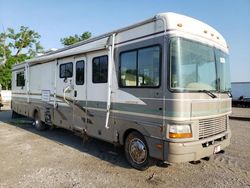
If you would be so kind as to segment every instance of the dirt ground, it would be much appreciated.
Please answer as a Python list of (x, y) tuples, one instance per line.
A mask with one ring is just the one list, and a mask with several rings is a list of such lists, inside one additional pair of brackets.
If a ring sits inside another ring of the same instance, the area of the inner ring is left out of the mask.
[(0, 187), (67, 187), (186, 187), (250, 187), (250, 121), (230, 120), (231, 127), (233, 135), (230, 146), (226, 149), (224, 154), (217, 154), (208, 161), (201, 161), (201, 163), (196, 165), (188, 163), (174, 164), (166, 168), (155, 166), (151, 166), (148, 170), (141, 172), (130, 167), (126, 161), (122, 149), (116, 149), (110, 144), (93, 139), (88, 144), (83, 144), (82, 139), (70, 132), (62, 129), (54, 129), (43, 132), (39, 132), (35, 130), (30, 122), (24, 119), (12, 120), (10, 110), (5, 110), (0, 113)]

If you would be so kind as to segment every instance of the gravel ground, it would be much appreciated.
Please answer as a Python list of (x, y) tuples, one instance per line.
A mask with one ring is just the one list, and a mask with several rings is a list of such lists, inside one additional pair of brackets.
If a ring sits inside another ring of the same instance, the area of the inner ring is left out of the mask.
[(110, 144), (93, 139), (90, 142), (83, 144), (82, 139), (70, 132), (62, 129), (56, 129), (43, 132), (39, 132), (34, 129), (29, 121), (25, 120), (10, 120), (11, 112), (7, 110), (0, 112), (0, 187), (71, 187), (177, 187), (250, 187), (250, 121), (230, 120), (231, 127), (233, 135), (230, 147), (227, 148), (225, 154), (218, 154), (214, 156), (208, 161), (203, 161), (199, 164), (195, 165), (188, 163), (174, 164), (166, 168), (151, 166), (148, 170), (141, 172), (129, 167), (125, 159), (122, 149), (116, 149)]

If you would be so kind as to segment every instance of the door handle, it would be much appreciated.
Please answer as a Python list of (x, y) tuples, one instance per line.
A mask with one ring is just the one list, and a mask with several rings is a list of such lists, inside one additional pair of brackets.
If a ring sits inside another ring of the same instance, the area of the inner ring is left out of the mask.
[(64, 100), (68, 105), (69, 103), (66, 98), (66, 91), (67, 93), (70, 89), (70, 86), (67, 87), (63, 90)]
[(77, 91), (75, 89), (74, 93), (74, 97), (77, 97)]

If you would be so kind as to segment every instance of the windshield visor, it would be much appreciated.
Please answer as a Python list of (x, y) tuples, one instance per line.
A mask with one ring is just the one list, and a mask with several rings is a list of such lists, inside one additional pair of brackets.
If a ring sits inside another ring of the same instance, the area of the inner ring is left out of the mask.
[(172, 38), (170, 44), (170, 89), (174, 90), (185, 91), (200, 91), (204, 90), (211, 91), (230, 91), (230, 80), (229, 76), (230, 74), (229, 70), (228, 55), (225, 53), (211, 46), (185, 39), (181, 38)]

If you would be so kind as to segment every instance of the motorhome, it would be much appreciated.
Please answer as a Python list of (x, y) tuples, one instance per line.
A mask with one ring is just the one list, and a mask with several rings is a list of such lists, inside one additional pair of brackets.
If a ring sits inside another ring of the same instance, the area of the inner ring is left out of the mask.
[(43, 130), (50, 126), (62, 127), (79, 133), (84, 136), (94, 137), (124, 147), (126, 158), (132, 167), (142, 170), (148, 168), (150, 159), (155, 159), (171, 163), (196, 161), (204, 157), (210, 156), (222, 150), (229, 145), (231, 135), (228, 116), (231, 112), (230, 83), (230, 76), (228, 56), (228, 46), (222, 35), (210, 26), (193, 18), (174, 13), (161, 13), (151, 18), (133, 25), (119, 29), (37, 57), (14, 66), (12, 76), (12, 112), (33, 118), (35, 127), (39, 130)]

